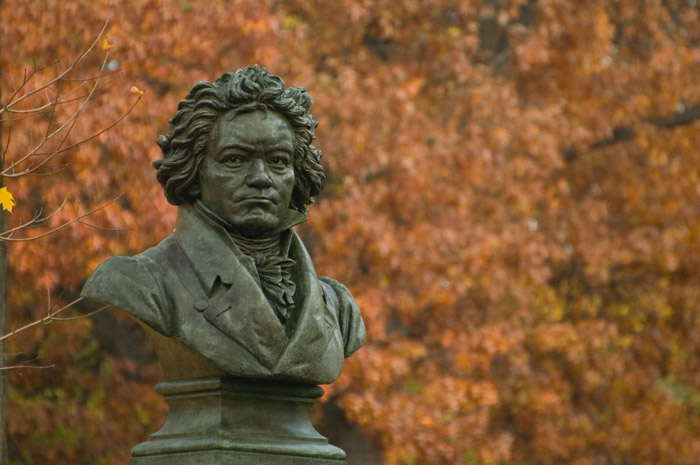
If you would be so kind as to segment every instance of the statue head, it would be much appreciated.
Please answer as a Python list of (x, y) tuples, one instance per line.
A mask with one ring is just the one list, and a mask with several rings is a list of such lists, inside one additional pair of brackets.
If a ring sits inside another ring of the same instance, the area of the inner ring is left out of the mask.
[(264, 115), (273, 115), (271, 119), (279, 120), (278, 115), (291, 131), (293, 180), (290, 204), (284, 206), (306, 213), (310, 204), (323, 187), (324, 175), (320, 162), (321, 152), (311, 144), (317, 124), (308, 110), (313, 101), (303, 88), (297, 87), (286, 88), (282, 79), (255, 65), (240, 69), (234, 73), (226, 73), (212, 83), (203, 81), (195, 85), (186, 97), (179, 104), (175, 116), (169, 121), (169, 134), (159, 136), (158, 143), (163, 153), (163, 158), (152, 163), (157, 171), (157, 178), (163, 187), (168, 201), (174, 205), (188, 204), (202, 198), (202, 170), (207, 155), (212, 149), (212, 140), (220, 137), (222, 117), (229, 122), (246, 113), (260, 113)]

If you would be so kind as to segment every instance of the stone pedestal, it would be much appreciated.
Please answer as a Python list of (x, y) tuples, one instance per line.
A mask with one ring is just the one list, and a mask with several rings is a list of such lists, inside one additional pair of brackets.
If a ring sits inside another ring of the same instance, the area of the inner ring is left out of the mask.
[(321, 386), (225, 377), (210, 377), (159, 383), (156, 389), (165, 399), (169, 407), (169, 415), (163, 427), (145, 442), (133, 448), (129, 465), (345, 465), (345, 452), (329, 443), (313, 426), (310, 419), (310, 410), (315, 400), (323, 394)]

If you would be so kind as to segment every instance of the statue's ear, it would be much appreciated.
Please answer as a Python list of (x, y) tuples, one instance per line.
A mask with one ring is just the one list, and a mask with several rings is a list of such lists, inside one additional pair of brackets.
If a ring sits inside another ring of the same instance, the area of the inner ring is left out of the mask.
[(188, 187), (187, 191), (188, 197), (193, 201), (199, 199), (201, 196), (200, 182), (198, 178)]

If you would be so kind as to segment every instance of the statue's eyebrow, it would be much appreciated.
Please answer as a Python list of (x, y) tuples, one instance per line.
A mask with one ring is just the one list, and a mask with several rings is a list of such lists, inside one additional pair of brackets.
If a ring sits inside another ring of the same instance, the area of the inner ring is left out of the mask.
[[(239, 142), (234, 142), (220, 147), (219, 152), (222, 152), (229, 149), (238, 149), (251, 152), (255, 150), (255, 146)], [(271, 150), (281, 150), (293, 151), (293, 145), (285, 141), (271, 146), (267, 146), (266, 149)]]
[(247, 144), (236, 142), (238, 143), (233, 143), (225, 145), (220, 148), (220, 152), (228, 149), (235, 148), (241, 149), (247, 151), (252, 151), (254, 150), (254, 146)]

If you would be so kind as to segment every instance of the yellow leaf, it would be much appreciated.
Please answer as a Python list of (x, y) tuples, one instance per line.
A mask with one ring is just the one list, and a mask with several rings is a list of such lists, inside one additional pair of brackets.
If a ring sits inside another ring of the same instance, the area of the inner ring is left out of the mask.
[(294, 15), (288, 15), (283, 19), (282, 24), (282, 30), (288, 30), (293, 28), (300, 22), (300, 18), (298, 16)]
[(11, 193), (7, 189), (5, 186), (0, 189), (0, 205), (3, 210), (7, 210), (11, 213), (13, 208), (15, 205), (15, 200)]
[(107, 37), (103, 37), (102, 42), (101, 48), (104, 50), (107, 50), (112, 47), (112, 44), (109, 43)]
[(138, 95), (142, 95), (143, 93), (143, 91), (138, 88), (139, 87), (133, 86), (130, 88), (130, 92)]
[(461, 35), (462, 31), (462, 29), (458, 27), (453, 26), (448, 28), (447, 29), (447, 34), (451, 37), (457, 37)]

